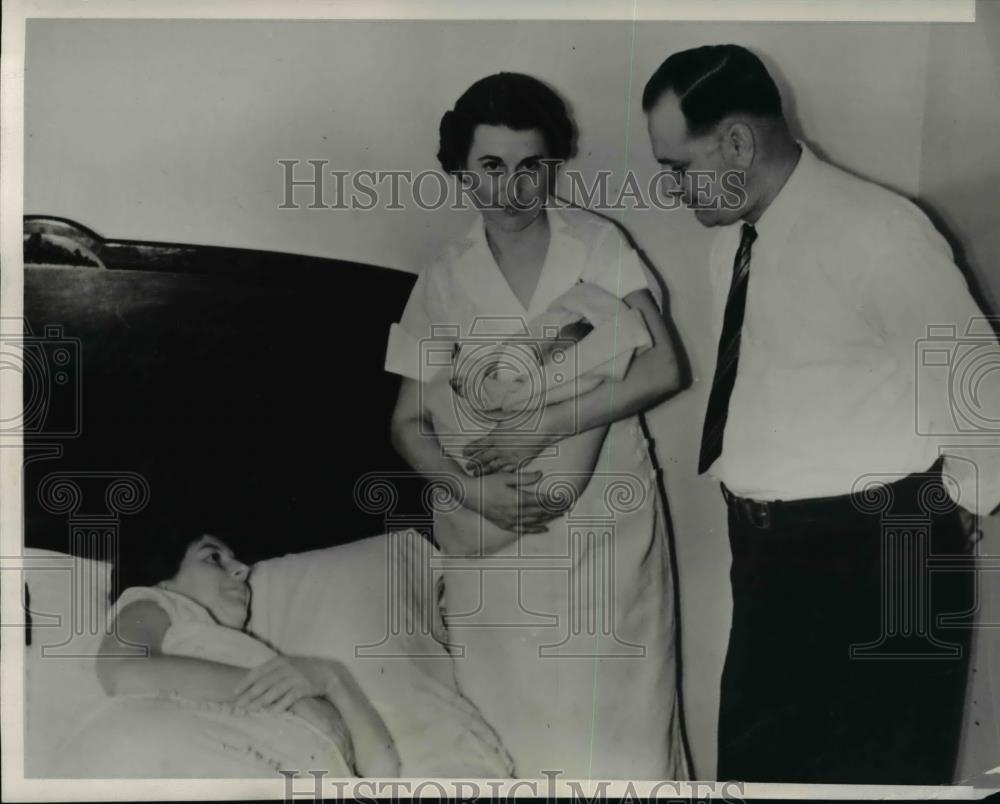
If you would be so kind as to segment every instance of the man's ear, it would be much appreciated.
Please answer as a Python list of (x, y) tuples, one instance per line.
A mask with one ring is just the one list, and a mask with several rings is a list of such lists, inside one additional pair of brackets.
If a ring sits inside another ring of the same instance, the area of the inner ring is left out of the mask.
[(721, 147), (726, 163), (731, 167), (745, 170), (749, 168), (754, 161), (756, 146), (755, 134), (751, 126), (742, 121), (733, 121), (723, 129)]

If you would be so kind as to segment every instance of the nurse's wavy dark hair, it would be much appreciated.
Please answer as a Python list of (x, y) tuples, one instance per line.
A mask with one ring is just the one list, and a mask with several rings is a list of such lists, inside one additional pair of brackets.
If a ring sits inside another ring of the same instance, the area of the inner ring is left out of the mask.
[(675, 53), (664, 61), (647, 82), (642, 97), (642, 108), (647, 114), (665, 93), (672, 92), (679, 98), (681, 109), (687, 122), (688, 131), (693, 137), (705, 134), (731, 113), (744, 113), (771, 118), (782, 118), (782, 104), (778, 88), (762, 61), (748, 49), (733, 43), (699, 47)]
[(540, 130), (545, 140), (549, 158), (563, 161), (572, 156), (574, 151), (575, 131), (565, 103), (556, 92), (539, 80), (525, 74), (502, 72), (482, 79), (470, 86), (456, 102), (453, 109), (445, 113), (440, 122), (438, 158), (445, 172), (454, 173), (464, 170), (475, 130), (478, 125), (504, 126), (517, 131)]

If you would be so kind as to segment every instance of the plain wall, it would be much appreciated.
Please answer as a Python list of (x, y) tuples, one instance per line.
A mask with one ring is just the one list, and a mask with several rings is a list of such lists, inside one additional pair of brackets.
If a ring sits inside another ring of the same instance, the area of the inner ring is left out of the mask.
[[(1000, 206), (995, 195), (1000, 183), (1000, 157), (997, 152), (1000, 111), (1000, 2), (978, 0), (976, 25), (936, 25), (930, 33), (919, 194), (919, 200), (951, 240), (958, 262), (974, 282), (988, 314), (1000, 314)], [(994, 676), (1000, 665), (1000, 634), (994, 626), (976, 631), (967, 708), (966, 737), (959, 768), (959, 778), (972, 778), (986, 768), (1000, 766), (1000, 719), (996, 707), (1000, 691)], [(985, 575), (979, 603), (981, 623), (1000, 623), (1000, 588)], [(984, 521), (983, 555), (1000, 555), (1000, 517), (994, 516)]]
[[(792, 113), (832, 157), (908, 192), (916, 192), (920, 154), (920, 124), (928, 28), (913, 26), (686, 25), (667, 23), (469, 23), (29, 21), (26, 64), (26, 211), (71, 215), (105, 235), (274, 249), (348, 258), (415, 271), (435, 252), (444, 238), (466, 226), (462, 213), (408, 211), (279, 210), (284, 191), (278, 159), (328, 159), (332, 169), (435, 169), (439, 117), (474, 79), (501, 69), (527, 72), (549, 81), (573, 106), (580, 131), (580, 156), (570, 167), (622, 171), (628, 164), (649, 173), (653, 168), (638, 98), (646, 77), (667, 52), (693, 43), (731, 39), (758, 48), (780, 72), (794, 75)], [(884, 70), (883, 48), (892, 41), (899, 69)]]
[(935, 25), (930, 36), (919, 191), (920, 198), (951, 238), (960, 261), (977, 279), (985, 302), (1000, 313), (1000, 206), (995, 195), (1000, 182), (1000, 155), (996, 146), (1000, 129), (1000, 3), (979, 0), (976, 25)]
[[(914, 196), (926, 181), (954, 217), (974, 221), (928, 162), (928, 142), (941, 135), (925, 122), (925, 111), (951, 92), (949, 44), (925, 25), (630, 23), (90, 22), (31, 21), (27, 40), (25, 212), (70, 217), (106, 236), (238, 246), (337, 257), (417, 271), (449, 237), (467, 227), (470, 212), (282, 210), (282, 174), (277, 159), (326, 159), (338, 169), (435, 169), (439, 117), (472, 81), (502, 69), (529, 73), (548, 82), (570, 102), (580, 132), (579, 155), (567, 165), (584, 171), (633, 169), (643, 182), (655, 172), (639, 101), (645, 80), (668, 53), (702, 43), (732, 41), (754, 48), (776, 72), (794, 128), (823, 155), (840, 165)], [(649, 210), (618, 214), (671, 290), (675, 317), (700, 383), (648, 416), (666, 475), (679, 555), (687, 722), (699, 777), (714, 773), (718, 688), (731, 610), (724, 512), (717, 484), (695, 475), (697, 444), (716, 346), (707, 328), (709, 304), (706, 257), (710, 235), (689, 214)], [(983, 175), (958, 152), (951, 157), (981, 194), (988, 190)], [(986, 154), (990, 130), (962, 130)], [(994, 254), (979, 238), (974, 253)]]

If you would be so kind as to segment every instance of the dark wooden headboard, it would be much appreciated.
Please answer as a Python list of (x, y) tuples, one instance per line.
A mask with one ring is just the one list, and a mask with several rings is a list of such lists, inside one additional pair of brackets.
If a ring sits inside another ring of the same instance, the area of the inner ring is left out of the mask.
[[(152, 538), (158, 521), (177, 519), (233, 539), (249, 560), (348, 541), (384, 531), (386, 514), (419, 516), (419, 482), (394, 480), (401, 498), (393, 510), (356, 500), (358, 482), (371, 473), (397, 474), (406, 468), (389, 443), (389, 418), (399, 381), (382, 370), (389, 325), (398, 319), (415, 279), (409, 273), (346, 261), (230, 248), (106, 239), (70, 220), (29, 215), (24, 221), (25, 269), (24, 315), (40, 377), (25, 376), (26, 435), (25, 522), (27, 546), (87, 552), (69, 531), (88, 517), (111, 516), (124, 539)], [(149, 501), (133, 512), (126, 501), (108, 512), (108, 487), (116, 473), (148, 485)], [(63, 475), (83, 491), (75, 507), (53, 496)]]

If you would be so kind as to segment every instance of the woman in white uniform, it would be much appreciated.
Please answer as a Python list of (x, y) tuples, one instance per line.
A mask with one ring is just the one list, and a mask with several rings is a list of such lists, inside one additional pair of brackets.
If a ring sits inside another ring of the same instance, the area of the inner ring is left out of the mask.
[[(522, 778), (542, 778), (544, 771), (558, 771), (562, 778), (688, 778), (677, 691), (674, 596), (663, 509), (639, 416), (683, 387), (677, 355), (638, 258), (612, 222), (579, 208), (554, 208), (552, 193), (557, 166), (572, 154), (573, 127), (561, 98), (530, 76), (500, 72), (473, 84), (441, 120), (439, 159), (445, 170), (457, 176), (480, 212), (466, 235), (451, 243), (419, 277), (401, 319), (390, 337), (385, 369), (403, 376), (392, 424), (393, 444), (415, 470), (440, 483), (434, 533), (443, 553), (444, 609), (460, 687), (497, 731)], [(527, 324), (578, 282), (594, 283), (642, 313), (652, 345), (634, 357), (621, 380), (609, 380), (573, 398), (495, 422), (463, 450), (476, 468), (471, 475), (445, 451), (447, 433), (436, 432), (421, 395), (441, 356), (471, 360), (499, 341), (525, 335)]]

